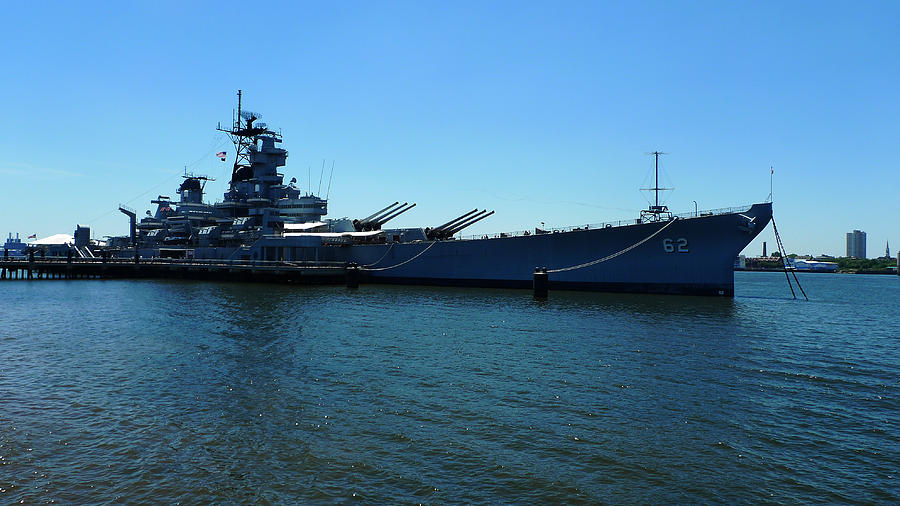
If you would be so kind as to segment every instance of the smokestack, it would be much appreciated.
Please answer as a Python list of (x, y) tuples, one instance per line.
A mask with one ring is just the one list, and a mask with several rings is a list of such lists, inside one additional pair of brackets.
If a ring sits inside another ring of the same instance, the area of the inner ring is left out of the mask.
[(765, 257), (767, 256), (766, 243), (764, 240), (762, 247), (762, 256)]

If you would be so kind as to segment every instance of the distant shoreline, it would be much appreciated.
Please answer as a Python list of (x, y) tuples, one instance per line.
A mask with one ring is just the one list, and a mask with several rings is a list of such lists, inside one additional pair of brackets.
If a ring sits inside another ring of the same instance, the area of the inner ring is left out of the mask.
[[(868, 270), (862, 269), (860, 270), (832, 271), (810, 270), (794, 270), (791, 272), (805, 273), (828, 274), (868, 274), (891, 275), (897, 275), (897, 271), (886, 269)], [(734, 271), (761, 272), (783, 272), (785, 269), (777, 268), (734, 268)]]

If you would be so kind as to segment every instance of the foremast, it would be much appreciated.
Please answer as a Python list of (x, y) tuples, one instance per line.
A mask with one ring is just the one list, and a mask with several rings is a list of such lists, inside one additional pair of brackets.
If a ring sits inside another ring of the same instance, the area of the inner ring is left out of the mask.
[(649, 208), (641, 211), (641, 222), (656, 222), (671, 219), (672, 215), (667, 206), (659, 204), (659, 190), (670, 190), (671, 188), (659, 188), (658, 166), (659, 156), (667, 153), (655, 151), (651, 153), (655, 158), (655, 183), (653, 188), (643, 188), (642, 190), (654, 191), (654, 204), (649, 206)]
[(233, 123), (230, 129), (223, 129), (220, 124), (216, 129), (229, 135), (236, 148), (236, 155), (231, 180), (229, 184), (231, 191), (235, 190), (235, 183), (253, 178), (253, 173), (251, 155), (251, 147), (256, 145), (259, 135), (266, 135), (272, 137), (275, 142), (282, 142), (281, 134), (268, 129), (265, 123), (256, 123), (261, 117), (260, 113), (242, 110), (242, 90), (237, 90), (238, 104), (237, 113), (233, 119)]

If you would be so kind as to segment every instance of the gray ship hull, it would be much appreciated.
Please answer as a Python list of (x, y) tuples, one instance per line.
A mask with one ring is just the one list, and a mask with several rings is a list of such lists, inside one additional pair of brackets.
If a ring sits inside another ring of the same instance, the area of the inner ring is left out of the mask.
[(771, 203), (754, 205), (744, 212), (615, 227), (526, 236), (377, 245), (329, 246), (333, 251), (323, 253), (325, 258), (356, 263), (363, 266), (372, 281), (388, 283), (526, 288), (531, 287), (535, 267), (548, 268), (550, 288), (597, 291), (734, 296), (734, 259), (771, 220)]
[[(535, 267), (548, 269), (549, 288), (589, 291), (734, 296), (734, 259), (768, 225), (772, 215), (772, 203), (761, 203), (742, 211), (604, 228), (594, 228), (534, 235), (429, 241), (335, 244), (318, 237), (264, 237), (251, 246), (240, 248), (189, 248), (192, 258), (271, 262), (335, 262), (359, 265), (364, 280), (375, 283), (486, 287), (531, 288)], [(140, 250), (141, 257), (162, 256), (159, 249)]]

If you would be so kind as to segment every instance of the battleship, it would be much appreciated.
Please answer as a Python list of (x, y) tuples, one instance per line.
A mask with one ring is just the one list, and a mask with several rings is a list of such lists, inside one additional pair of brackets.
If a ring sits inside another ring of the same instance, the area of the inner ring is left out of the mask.
[(772, 202), (686, 215), (675, 215), (659, 202), (658, 151), (656, 157), (655, 203), (633, 220), (579, 227), (463, 237), (459, 233), (493, 214), (485, 209), (474, 209), (436, 226), (390, 228), (389, 222), (417, 206), (413, 203), (397, 201), (369, 215), (357, 218), (327, 218), (328, 199), (299, 188), (295, 177), (286, 183), (279, 169), (285, 165), (289, 152), (281, 147), (282, 134), (260, 121), (262, 115), (243, 109), (241, 90), (231, 126), (216, 128), (229, 136), (235, 147), (235, 160), (227, 190), (219, 203), (204, 203), (204, 191), (210, 177), (186, 173), (177, 189), (177, 199), (162, 195), (151, 201), (156, 210), (139, 218), (135, 210), (123, 204), (118, 209), (129, 218), (130, 234), (109, 238), (102, 254), (122, 257), (200, 259), (242, 262), (301, 264), (325, 263), (352, 266), (365, 273), (368, 281), (376, 283), (531, 288), (535, 271), (547, 273), (549, 288), (594, 291), (734, 296), (733, 261), (742, 249), (766, 227), (772, 216)]

